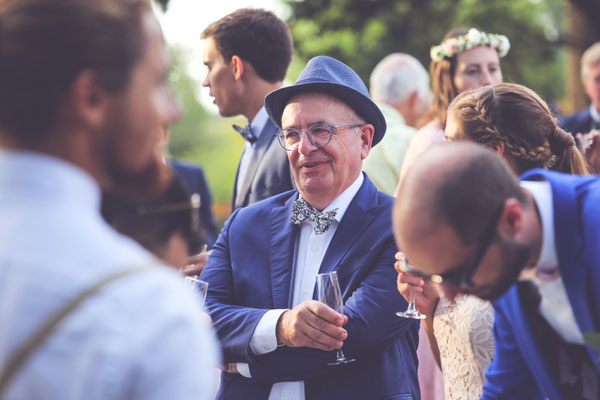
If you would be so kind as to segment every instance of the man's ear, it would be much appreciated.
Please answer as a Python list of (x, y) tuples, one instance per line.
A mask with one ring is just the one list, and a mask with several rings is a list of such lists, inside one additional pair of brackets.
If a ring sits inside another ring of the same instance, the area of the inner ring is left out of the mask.
[(245, 67), (242, 59), (238, 56), (234, 55), (235, 56), (232, 56), (231, 62), (233, 65), (233, 71), (235, 80), (239, 80), (243, 76)]
[(84, 70), (78, 74), (72, 83), (70, 94), (74, 112), (77, 119), (82, 123), (91, 127), (96, 127), (101, 125), (104, 119), (108, 102), (108, 96), (106, 91), (100, 84), (97, 74), (90, 70)]
[(362, 142), (361, 157), (364, 160), (368, 155), (371, 149), (374, 136), (374, 126), (370, 124), (366, 124), (361, 127), (360, 137)]
[(520, 201), (512, 197), (505, 200), (505, 201), (499, 223), (499, 230), (509, 237), (513, 238), (518, 237), (521, 235), (524, 228), (524, 208)]

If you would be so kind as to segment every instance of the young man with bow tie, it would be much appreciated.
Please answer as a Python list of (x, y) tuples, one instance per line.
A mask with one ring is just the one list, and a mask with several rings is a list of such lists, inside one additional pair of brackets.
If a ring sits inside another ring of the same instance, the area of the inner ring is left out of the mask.
[(204, 52), (204, 63), (209, 69), (203, 86), (208, 87), (220, 114), (225, 117), (244, 115), (249, 122), (245, 128), (234, 125), (234, 129), (245, 138), (246, 142), (237, 172), (232, 201), (232, 211), (293, 188), (293, 184), (287, 160), (284, 154), (276, 143), (275, 134), (277, 128), (269, 119), (264, 107), (264, 98), (268, 93), (281, 87), (293, 53), (292, 39), (286, 24), (270, 12), (258, 9), (243, 8), (236, 11), (211, 24), (203, 32), (201, 38), (205, 39)]

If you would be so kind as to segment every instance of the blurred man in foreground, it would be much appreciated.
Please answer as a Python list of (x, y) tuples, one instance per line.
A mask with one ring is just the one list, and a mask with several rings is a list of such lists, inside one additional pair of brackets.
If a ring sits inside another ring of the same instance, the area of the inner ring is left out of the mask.
[(155, 262), (151, 254), (112, 230), (100, 216), (100, 189), (109, 189), (123, 194), (145, 196), (162, 189), (166, 170), (156, 152), (155, 126), (167, 125), (179, 116), (165, 79), (170, 66), (161, 31), (147, 0), (8, 0), (0, 3), (0, 218), (0, 305), (0, 399), (208, 399), (214, 382), (212, 370), (216, 362), (215, 344), (193, 295), (176, 272)]
[(600, 248), (600, 180), (596, 177), (583, 177), (536, 169), (526, 172), (519, 183), (506, 162), (492, 151), (471, 143), (440, 144), (430, 150), (415, 164), (401, 184), (402, 190), (394, 208), (394, 228), (397, 242), (404, 254), (399, 267), (405, 271), (440, 284), (446, 296), (451, 300), (459, 291), (495, 301), (494, 358), (487, 370), (483, 399), (597, 399), (600, 368)]

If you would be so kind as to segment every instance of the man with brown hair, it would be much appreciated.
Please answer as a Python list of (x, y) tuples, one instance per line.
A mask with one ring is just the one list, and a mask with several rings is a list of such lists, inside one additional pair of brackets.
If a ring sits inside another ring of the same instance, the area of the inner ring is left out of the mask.
[(146, 250), (112, 230), (100, 216), (100, 189), (108, 189), (128, 195), (146, 196), (162, 188), (165, 169), (155, 150), (157, 127), (175, 121), (179, 112), (165, 83), (169, 62), (160, 28), (146, 0), (4, 0), (0, 6), (0, 226), (0, 399), (209, 399), (214, 379), (211, 373), (216, 362), (214, 341), (193, 296), (175, 271), (160, 264)]
[(258, 9), (243, 8), (236, 11), (209, 25), (202, 34), (202, 38), (206, 40), (204, 47), (204, 63), (209, 69), (204, 85), (210, 89), (210, 93), (222, 116), (227, 117), (241, 114), (248, 119), (248, 125), (244, 128), (233, 126), (247, 140), (237, 173), (232, 204), (232, 211), (293, 188), (293, 182), (285, 152), (277, 144), (275, 138), (277, 127), (269, 119), (264, 107), (264, 98), (268, 93), (281, 87), (293, 53), (292, 39), (286, 24), (270, 12)]

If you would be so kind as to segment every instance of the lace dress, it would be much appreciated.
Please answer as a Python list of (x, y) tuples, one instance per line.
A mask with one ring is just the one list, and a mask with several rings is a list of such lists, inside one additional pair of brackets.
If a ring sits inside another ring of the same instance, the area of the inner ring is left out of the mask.
[(455, 399), (479, 399), (482, 394), (482, 388), (485, 381), (484, 373), (493, 358), (494, 343), (492, 329), (494, 318), (493, 309), (490, 303), (470, 295), (458, 295), (454, 301), (450, 302), (442, 296), (435, 311), (434, 330), (440, 353), (446, 400)]

